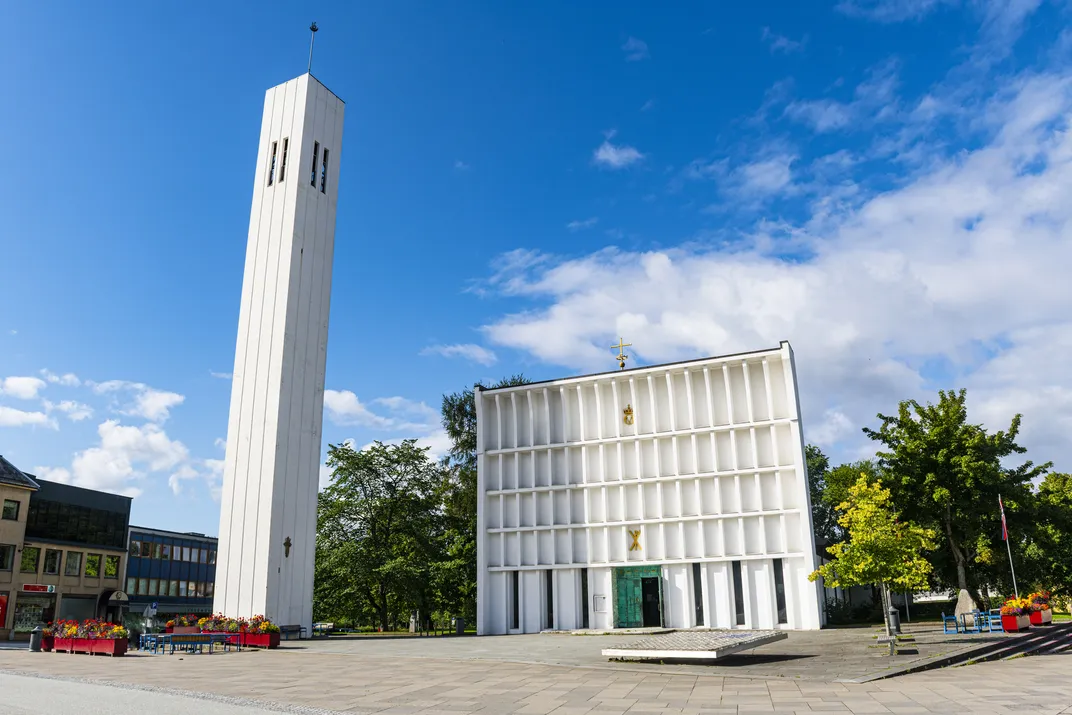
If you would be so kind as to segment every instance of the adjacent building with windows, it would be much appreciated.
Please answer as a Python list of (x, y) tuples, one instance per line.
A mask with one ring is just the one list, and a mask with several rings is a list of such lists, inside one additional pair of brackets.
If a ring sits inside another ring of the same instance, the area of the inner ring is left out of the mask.
[(130, 600), (130, 612), (133, 617), (142, 614), (155, 602), (158, 619), (165, 620), (177, 614), (210, 614), (214, 595), (217, 547), (217, 538), (194, 532), (182, 533), (136, 526), (129, 528), (129, 553), (126, 575), (126, 591)]
[(99, 618), (120, 622), (128, 602), (121, 583), (126, 570), (126, 540), (131, 498), (43, 480), (22, 472), (9, 462), (0, 458), (0, 489), (3, 493), (4, 508), (0, 526), (0, 603), (4, 604), (0, 639), (14, 629), (16, 636), (25, 637), (34, 627), (53, 620)]
[(772, 629), (819, 629), (822, 619), (819, 603), (820, 584), (807, 580), (816, 563), (793, 353), (788, 342), (773, 349), (476, 392), (478, 475), (478, 633), (493, 634), (588, 628), (608, 629), (646, 626)]
[(33, 493), (39, 489), (39, 484), (8, 461), (0, 456), (0, 534), (0, 639), (6, 639), (9, 635), (14, 617), (12, 591), (18, 592), (16, 578), (18, 574), (17, 559), (21, 557), (21, 547), (24, 540), (26, 523), (30, 499)]

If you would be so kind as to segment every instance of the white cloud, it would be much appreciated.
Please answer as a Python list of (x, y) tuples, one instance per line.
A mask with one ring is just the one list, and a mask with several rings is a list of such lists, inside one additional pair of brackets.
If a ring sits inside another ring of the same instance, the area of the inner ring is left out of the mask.
[(45, 400), (43, 405), (47, 412), (56, 411), (64, 413), (72, 421), (81, 421), (93, 416), (93, 409), (88, 405), (71, 400), (67, 400), (56, 403)]
[(591, 217), (584, 220), (574, 220), (569, 222), (566, 226), (567, 229), (574, 232), (594, 227), (598, 222), (598, 217)]
[(765, 195), (779, 192), (788, 186), (792, 181), (792, 165), (797, 157), (790, 155), (783, 154), (742, 165), (736, 170), (739, 176), (741, 189), (743, 193)]
[(461, 160), (456, 160), (454, 163), (454, 168), (459, 171), (468, 171), (471, 167), (469, 164)]
[(600, 166), (615, 170), (627, 167), (643, 159), (644, 155), (634, 147), (626, 145), (614, 145), (607, 139), (593, 152), (593, 161)]
[(641, 106), (640, 111), (643, 112), (649, 111), (655, 107), (655, 99), (649, 99)]
[(183, 395), (173, 392), (158, 390), (142, 383), (119, 380), (113, 380), (100, 383), (93, 383), (93, 388), (96, 393), (101, 394), (117, 392), (133, 392), (133, 401), (119, 408), (119, 412), (124, 415), (140, 417), (155, 422), (163, 422), (169, 418), (171, 409), (183, 403), (185, 399)]
[(20, 376), (0, 378), (0, 394), (6, 395), (14, 398), (27, 400), (36, 398), (39, 391), (46, 387), (46, 382), (36, 377)]
[(630, 36), (622, 46), (621, 48), (625, 53), (625, 57), (626, 61), (638, 61), (650, 58), (648, 46), (645, 42), (634, 37)]
[(58, 429), (58, 424), (45, 413), (36, 411), (32, 412), (20, 410), (6, 406), (0, 405), (0, 427), (36, 426), (40, 425), (54, 429)]
[(767, 43), (769, 48), (772, 53), (780, 52), (784, 54), (788, 54), (803, 50), (807, 40), (807, 36), (798, 41), (793, 40), (785, 36), (772, 32), (769, 27), (763, 27), (761, 38), (763, 42)]
[(41, 369), (40, 374), (50, 383), (70, 387), (77, 387), (81, 385), (81, 381), (74, 373), (66, 373), (62, 375), (58, 375), (46, 369)]
[(233, 373), (227, 372), (220, 372), (210, 371), (210, 376), (220, 379), (229, 380), (233, 380)]
[(36, 467), (36, 473), (46, 479), (52, 479), (90, 488), (132, 496), (140, 495), (142, 489), (136, 485), (148, 474), (172, 471), (182, 480), (188, 472), (184, 467), (189, 461), (189, 452), (183, 443), (169, 438), (158, 425), (126, 426), (115, 420), (108, 420), (98, 426), (100, 441), (98, 445), (75, 454), (70, 468)]
[(874, 122), (891, 120), (899, 116), (900, 110), (897, 100), (898, 76), (899, 65), (896, 61), (890, 60), (873, 67), (868, 71), (867, 77), (856, 86), (852, 99), (847, 102), (826, 98), (814, 100), (799, 100), (791, 102), (784, 108), (784, 115), (798, 122), (809, 125), (817, 132), (823, 133), (851, 127), (857, 130), (872, 126)]
[(422, 402), (416, 402), (399, 396), (374, 399), (371, 404), (382, 409), (383, 414), (378, 413), (365, 404), (351, 391), (325, 390), (324, 404), (328, 417), (334, 424), (342, 426), (349, 425), (361, 426), (379, 430), (424, 433), (439, 422), (439, 413)]
[(569, 259), (528, 252), (501, 265), (495, 285), (511, 295), (529, 299), (533, 303), (482, 328), (492, 344), (524, 350), (569, 372), (608, 367), (607, 340), (627, 334), (643, 362), (658, 362), (774, 346), (788, 338), (796, 349), (806, 439), (861, 440), (857, 427), (876, 424), (875, 412), (894, 410), (901, 398), (937, 399), (926, 378), (928, 364), (947, 364), (948, 387), (964, 386), (989, 427), (1003, 430), (1014, 412), (1025, 411), (1024, 440), (1036, 461), (1065, 458), (1072, 444), (1072, 393), (1062, 359), (1072, 347), (1072, 297), (1065, 274), (1072, 261), (1072, 131), (1072, 75), (1041, 74), (1015, 78), (985, 108), (987, 134), (969, 149), (946, 156), (936, 151), (928, 169), (903, 178), (897, 189), (817, 212), (808, 220), (781, 228), (808, 249), (809, 259), (788, 261), (761, 247), (766, 228), (746, 237), (752, 241), (727, 252), (687, 244), (677, 249), (633, 253), (612, 249)]
[(881, 22), (893, 23), (908, 20), (918, 20), (938, 8), (958, 4), (958, 0), (843, 0), (835, 8), (846, 15), (861, 17)]
[(494, 352), (476, 344), (452, 344), (450, 345), (435, 345), (425, 348), (421, 351), (421, 355), (438, 355), (449, 358), (460, 357), (487, 366), (492, 365), (498, 360)]

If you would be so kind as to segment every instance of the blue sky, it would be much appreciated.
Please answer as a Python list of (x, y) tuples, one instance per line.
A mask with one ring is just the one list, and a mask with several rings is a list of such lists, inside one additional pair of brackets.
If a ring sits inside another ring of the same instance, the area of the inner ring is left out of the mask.
[(150, 526), (217, 533), (219, 483), (253, 174), (264, 90), (305, 71), (309, 21), (319, 22), (313, 73), (346, 101), (327, 376), (325, 443), (419, 437), (436, 452), (445, 448), (436, 413), (442, 393), (516, 372), (539, 379), (614, 367), (610, 346), (622, 333), (642, 364), (767, 347), (789, 338), (797, 352), (806, 437), (843, 460), (869, 453), (858, 428), (907, 397), (934, 398), (937, 388), (968, 387), (973, 419), (1001, 429), (1017, 411), (1025, 415), (1024, 442), (1035, 460), (1060, 459), (1070, 445), (1072, 398), (1064, 357), (1072, 346), (1072, 298), (1064, 271), (1072, 262), (1072, 166), (1069, 4), (1053, 0), (846, 0), (842, 2), (678, 3), (657, 10), (645, 3), (318, 3), (316, 10), (263, 2), (253, 16), (237, 6), (43, 3), (0, 8), (0, 60), (9, 70), (0, 127), (8, 171), (0, 172), (6, 300), (0, 301), (0, 452), (28, 472), (135, 495), (133, 521)]

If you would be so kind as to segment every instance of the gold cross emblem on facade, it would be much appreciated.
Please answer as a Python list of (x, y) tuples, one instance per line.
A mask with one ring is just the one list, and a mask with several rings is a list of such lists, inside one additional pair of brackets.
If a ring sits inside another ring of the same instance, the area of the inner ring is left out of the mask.
[(628, 530), (629, 535), (632, 537), (632, 542), (629, 548), (630, 551), (637, 551), (642, 550), (639, 540), (641, 534), (641, 530)]
[(631, 347), (631, 344), (625, 344), (622, 338), (620, 336), (618, 345), (610, 346), (614, 349), (618, 350), (618, 354), (616, 358), (619, 362), (620, 369), (625, 369), (626, 361), (629, 357), (628, 355), (623, 352), (624, 347)]

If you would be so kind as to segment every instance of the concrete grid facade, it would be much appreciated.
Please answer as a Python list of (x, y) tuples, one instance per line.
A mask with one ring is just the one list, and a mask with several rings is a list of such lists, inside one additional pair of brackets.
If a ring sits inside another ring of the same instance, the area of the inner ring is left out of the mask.
[(344, 103), (309, 73), (267, 90), (262, 119), (241, 300), (226, 450), (214, 610), (236, 618), (262, 614), (283, 625), (303, 625), (311, 632), (315, 530), (329, 308), (344, 111)]
[(478, 468), (478, 632), (487, 634), (528, 633), (549, 629), (609, 628), (638, 626), (812, 629), (820, 628), (819, 584), (807, 580), (816, 562), (792, 348), (785, 341), (777, 349), (477, 392)]

